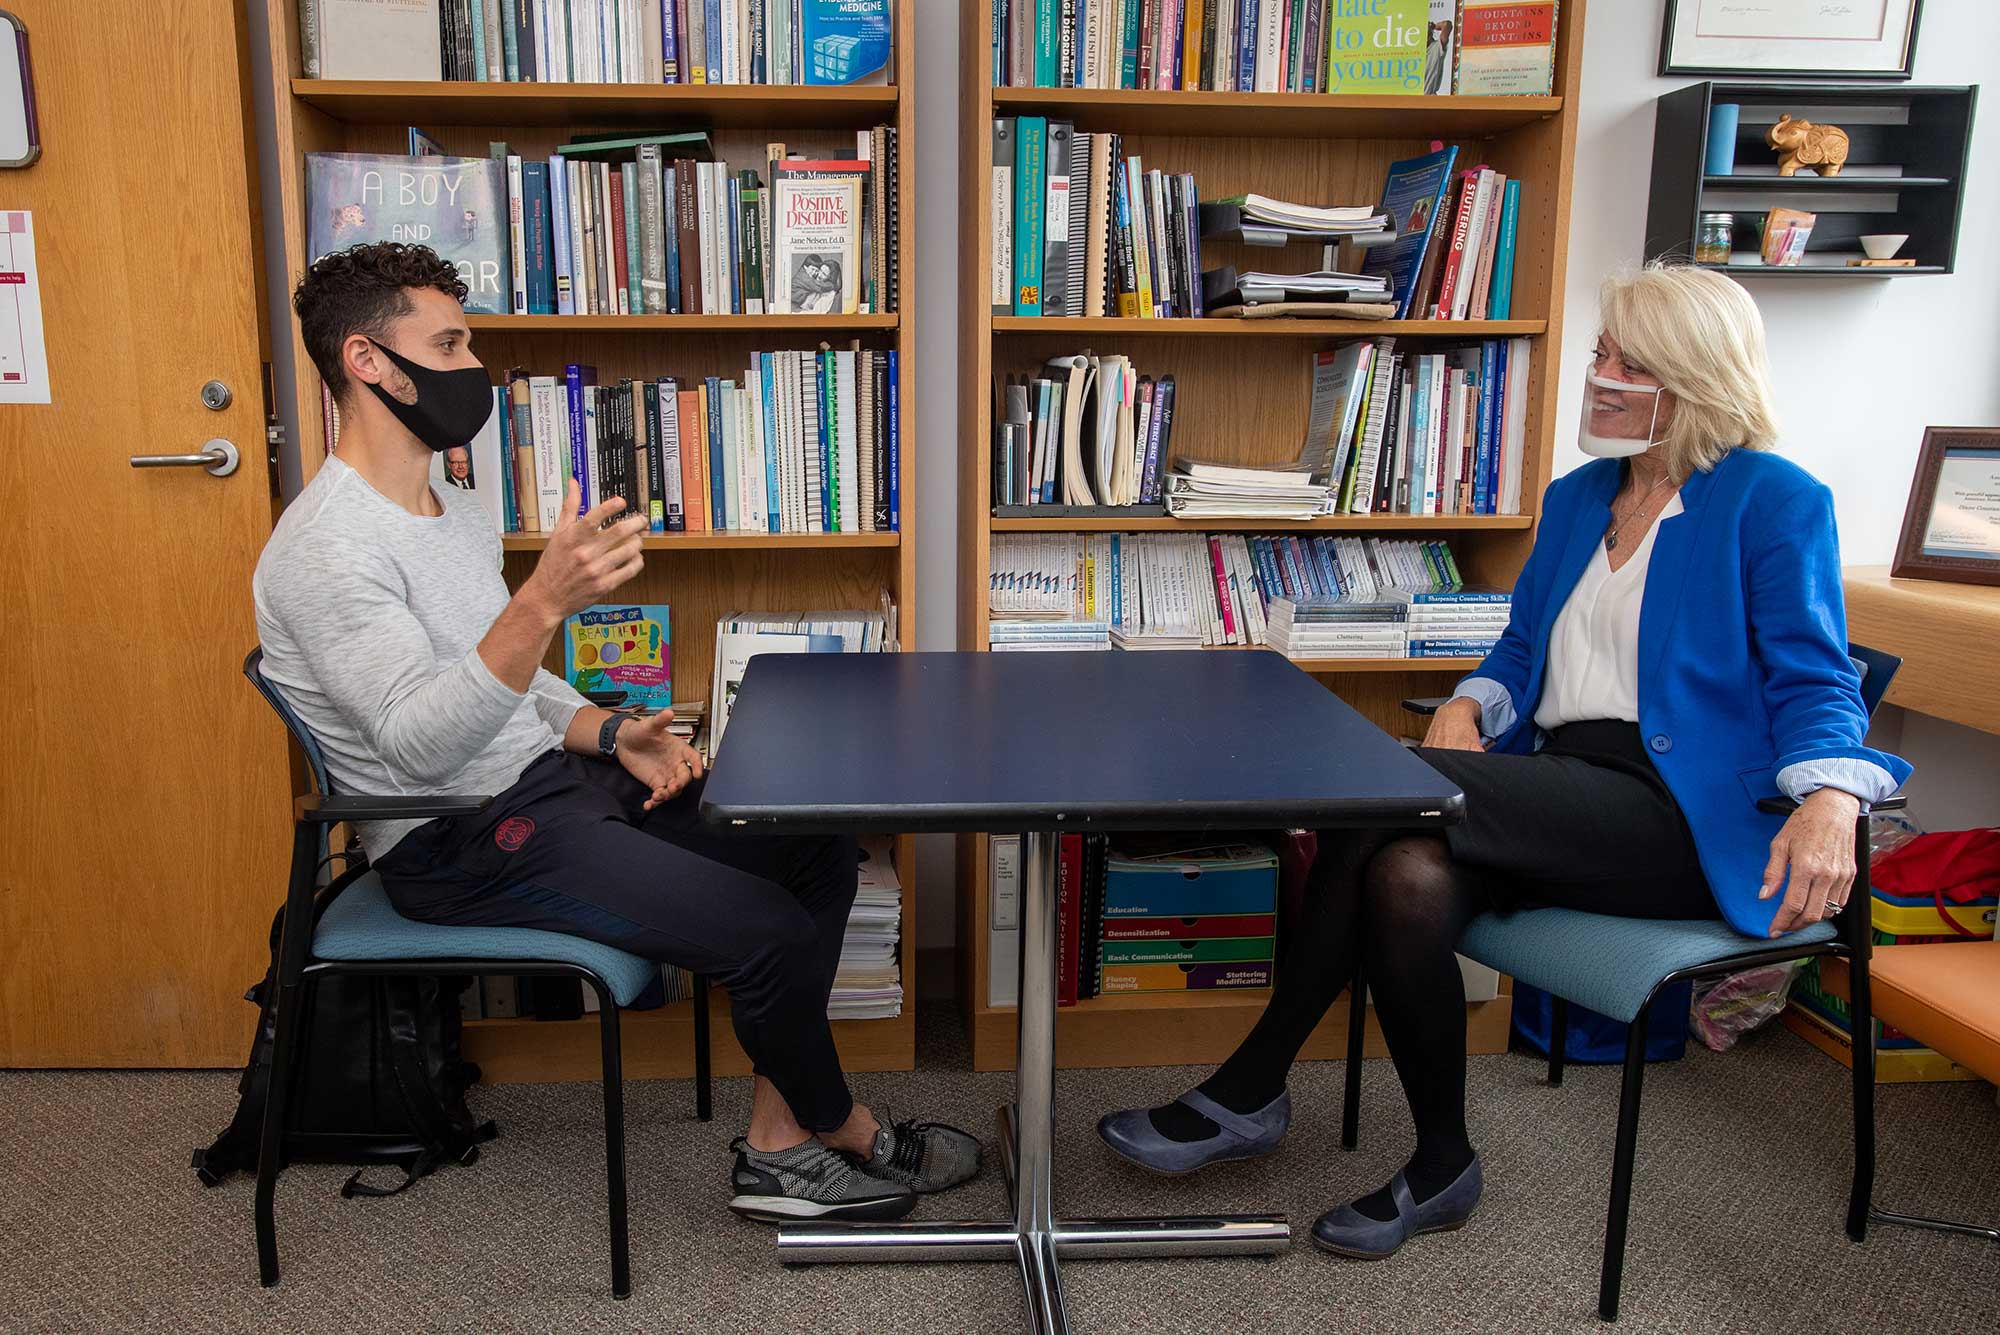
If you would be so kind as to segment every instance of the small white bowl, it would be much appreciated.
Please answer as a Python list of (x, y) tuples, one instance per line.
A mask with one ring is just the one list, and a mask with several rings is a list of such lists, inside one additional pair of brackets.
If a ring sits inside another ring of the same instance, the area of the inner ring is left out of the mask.
[(1869, 234), (1859, 238), (1862, 247), (1868, 258), (1878, 260), (1892, 259), (1908, 238), (1908, 234)]

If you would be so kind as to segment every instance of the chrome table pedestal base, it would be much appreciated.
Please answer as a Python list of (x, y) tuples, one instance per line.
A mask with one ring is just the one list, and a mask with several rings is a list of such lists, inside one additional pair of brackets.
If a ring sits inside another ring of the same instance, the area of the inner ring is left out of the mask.
[(1065, 1335), (1069, 1328), (1058, 1264), (1063, 1259), (1105, 1260), (1183, 1255), (1266, 1255), (1284, 1251), (1290, 1243), (1290, 1227), (1282, 1215), (1216, 1215), (1180, 1218), (1056, 1219), (1053, 1207), (1052, 1142), (1056, 947), (1054, 917), (1057, 835), (1024, 835), (1021, 959), (1018, 1017), (1017, 1106), (1001, 1109), (1001, 1154), (1013, 1204), (1013, 1219), (999, 1222), (899, 1222), (884, 1224), (795, 1224), (781, 1227), (776, 1250), (783, 1263), (975, 1261), (1015, 1261), (1023, 1275), (1027, 1330), (1037, 1335)]

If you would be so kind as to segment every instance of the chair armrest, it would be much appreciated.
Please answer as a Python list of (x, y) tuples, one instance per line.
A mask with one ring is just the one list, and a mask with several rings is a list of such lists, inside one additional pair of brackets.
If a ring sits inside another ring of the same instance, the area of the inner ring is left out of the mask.
[(388, 797), (343, 794), (331, 796), (309, 794), (298, 798), (295, 805), (296, 818), (302, 822), (329, 824), (358, 820), (419, 819), (474, 814), (480, 811), (492, 800), (489, 796), (455, 795), (400, 796)]
[[(1798, 808), (1798, 801), (1787, 796), (1778, 796), (1760, 799), (1757, 804), (1759, 810), (1769, 814), (1788, 815)], [(1903, 810), (1907, 804), (1906, 798), (1899, 796), (1892, 796), (1871, 805), (1871, 813)]]
[(1432, 716), (1452, 697), (1405, 698), (1401, 703), (1405, 711), (1421, 716)]
[(601, 690), (580, 692), (590, 703), (599, 707), (614, 710), (626, 705), (628, 692), (621, 690)]

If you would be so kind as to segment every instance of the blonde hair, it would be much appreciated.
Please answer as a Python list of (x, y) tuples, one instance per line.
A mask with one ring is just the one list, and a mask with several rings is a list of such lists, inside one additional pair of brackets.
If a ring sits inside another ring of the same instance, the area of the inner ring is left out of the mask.
[(1677, 482), (1714, 467), (1732, 448), (1767, 449), (1775, 442), (1777, 430), (1763, 324), (1758, 309), (1742, 286), (1718, 273), (1684, 265), (1652, 264), (1640, 270), (1613, 275), (1603, 283), (1600, 301), (1603, 328), (1631, 361), (1656, 377), (1678, 402), (1661, 446), (1670, 471)]

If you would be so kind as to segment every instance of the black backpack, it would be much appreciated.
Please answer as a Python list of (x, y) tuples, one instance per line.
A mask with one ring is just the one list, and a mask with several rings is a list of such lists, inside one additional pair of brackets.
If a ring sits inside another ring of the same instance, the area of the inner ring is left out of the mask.
[[(467, 977), (335, 975), (306, 978), (298, 995), (303, 998), (282, 1163), (328, 1162), (364, 1165), (341, 1188), (342, 1197), (394, 1195), (446, 1162), (475, 1163), (479, 1145), (498, 1134), (493, 1122), (476, 1122), (465, 1102), (465, 1090), (479, 1079), (478, 1067), (461, 1059), (460, 993), (473, 981)], [(260, 1008), (258, 1028), (239, 1086), (240, 1100), (234, 1119), (212, 1144), (193, 1153), (192, 1166), (203, 1185), (217, 1186), (236, 1171), (255, 1173), (271, 1072), (277, 970), (283, 911), (271, 926), (271, 969), (245, 996)], [(403, 1182), (386, 1189), (361, 1182), (364, 1166), (391, 1165), (404, 1171)], [(313, 920), (366, 868), (364, 863), (318, 893)]]

